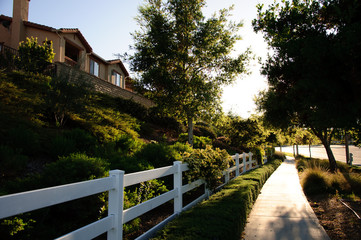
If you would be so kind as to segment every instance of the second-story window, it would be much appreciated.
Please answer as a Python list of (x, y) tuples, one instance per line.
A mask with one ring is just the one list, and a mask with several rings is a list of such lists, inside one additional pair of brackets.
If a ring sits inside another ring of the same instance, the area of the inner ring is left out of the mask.
[(99, 64), (95, 61), (92, 59), (90, 59), (90, 64), (89, 73), (94, 75), (98, 77), (99, 77)]
[(118, 73), (114, 71), (112, 73), (112, 77), (115, 85), (120, 87), (124, 88), (122, 81), (121, 75)]

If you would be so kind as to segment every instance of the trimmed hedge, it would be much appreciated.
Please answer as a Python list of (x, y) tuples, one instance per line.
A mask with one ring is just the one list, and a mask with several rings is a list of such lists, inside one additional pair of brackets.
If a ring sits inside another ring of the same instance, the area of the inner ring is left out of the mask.
[(202, 202), (190, 210), (183, 213), (173, 221), (167, 224), (165, 228), (161, 230), (153, 240), (168, 239), (180, 239), (184, 240), (197, 239), (240, 239), (246, 223), (247, 217), (263, 185), (271, 174), (273, 173), (282, 162), (281, 160), (274, 160), (233, 180), (220, 191), (211, 196), (208, 200)]

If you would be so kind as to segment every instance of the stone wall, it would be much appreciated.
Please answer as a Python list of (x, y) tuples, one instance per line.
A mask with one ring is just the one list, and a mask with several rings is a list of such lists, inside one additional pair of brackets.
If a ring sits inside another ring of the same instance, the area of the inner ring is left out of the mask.
[[(113, 97), (119, 97), (121, 98), (133, 100), (133, 101), (142, 105), (148, 108), (155, 106), (154, 102), (138, 94), (119, 87), (111, 83), (92, 75), (85, 72), (81, 71), (84, 75), (85, 79), (89, 80), (94, 86), (96, 91), (109, 95)], [(61, 73), (62, 69), (70, 68), (70, 66), (66, 65), (67, 64), (57, 62), (56, 64), (55, 62), (57, 75)], [(79, 71), (81, 70), (76, 70)]]

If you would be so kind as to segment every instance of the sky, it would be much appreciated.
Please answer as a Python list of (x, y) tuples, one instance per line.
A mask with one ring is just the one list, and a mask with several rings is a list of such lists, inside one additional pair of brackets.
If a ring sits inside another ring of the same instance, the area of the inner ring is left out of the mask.
[[(95, 53), (108, 60), (117, 58), (115, 54), (123, 54), (130, 51), (129, 46), (134, 44), (131, 34), (139, 28), (135, 19), (138, 14), (138, 7), (145, 2), (141, 0), (39, 0), (31, 0), (29, 7), (29, 21), (55, 28), (78, 28), (82, 33), (92, 48)], [(257, 16), (256, 4), (261, 3), (267, 6), (275, 0), (207, 0), (204, 15), (208, 17), (222, 9), (234, 5), (234, 9), (230, 20), (238, 22), (242, 21), (244, 25), (239, 32), (242, 38), (235, 46), (235, 54), (244, 52), (249, 46), (256, 57), (261, 57), (264, 61), (267, 54), (267, 46), (261, 33), (258, 34), (254, 33), (251, 23)], [(236, 79), (235, 83), (229, 86), (224, 87), (222, 98), (222, 106), (225, 113), (231, 112), (236, 115), (246, 118), (255, 113), (254, 97), (258, 94), (258, 92), (267, 88), (267, 82), (265, 77), (260, 74), (260, 65), (257, 60), (250, 62), (250, 69), (252, 73), (249, 75), (243, 75)], [(12, 16), (13, 0), (0, 0), (0, 13), (8, 16)], [(123, 63), (128, 66), (126, 62)]]

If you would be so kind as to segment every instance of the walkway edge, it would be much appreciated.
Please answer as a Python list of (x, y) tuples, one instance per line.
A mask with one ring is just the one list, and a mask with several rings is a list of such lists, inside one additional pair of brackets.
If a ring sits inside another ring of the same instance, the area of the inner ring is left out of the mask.
[(287, 158), (270, 177), (262, 188), (261, 193), (258, 197), (247, 220), (244, 239), (247, 240), (265, 239), (270, 240), (291, 239), (296, 240), (310, 240), (308, 239), (326, 240), (330, 239), (326, 232), (320, 224), (307, 199), (303, 192), (299, 179), (298, 173), (295, 164), (294, 158)]

